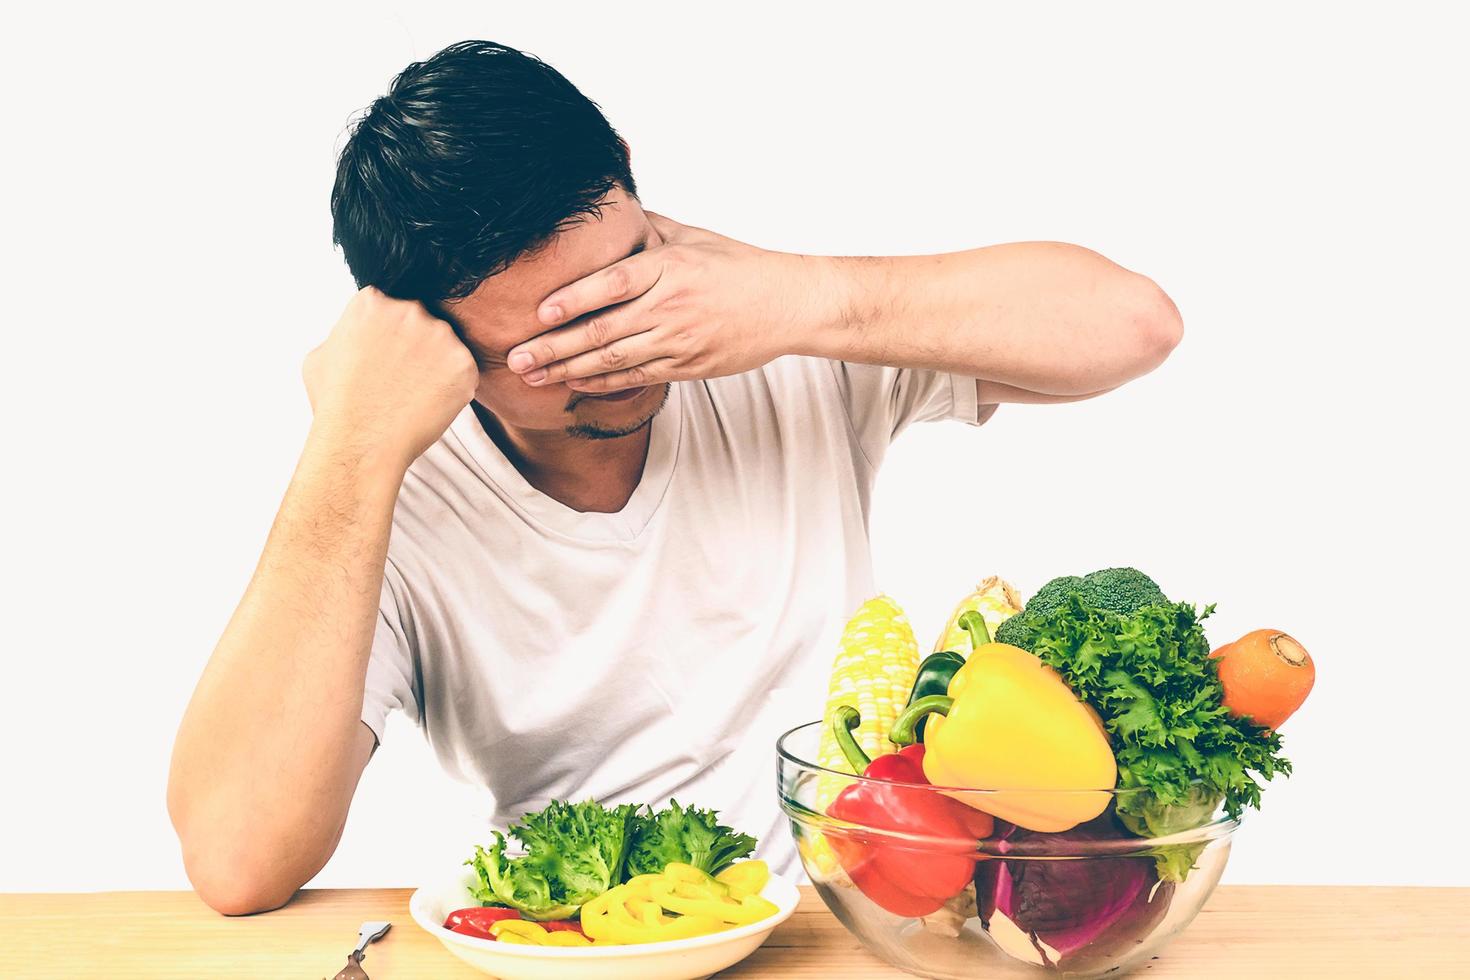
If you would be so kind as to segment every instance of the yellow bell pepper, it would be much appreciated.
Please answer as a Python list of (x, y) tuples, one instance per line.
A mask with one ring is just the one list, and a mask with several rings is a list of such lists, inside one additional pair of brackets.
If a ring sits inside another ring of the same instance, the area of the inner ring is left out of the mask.
[(934, 786), (995, 792), (951, 795), (970, 806), (1030, 830), (1058, 833), (1099, 815), (1107, 806), (1117, 777), (1116, 762), (1098, 715), (1076, 697), (1058, 673), (1032, 654), (1017, 647), (991, 642), (983, 618), (971, 611), (960, 620), (974, 635), (974, 651), (950, 682), (946, 695), (935, 695), (915, 701), (896, 721), (891, 738), (898, 745), (913, 744), (916, 721), (934, 712), (945, 718), (931, 718), (925, 733), (924, 774)]

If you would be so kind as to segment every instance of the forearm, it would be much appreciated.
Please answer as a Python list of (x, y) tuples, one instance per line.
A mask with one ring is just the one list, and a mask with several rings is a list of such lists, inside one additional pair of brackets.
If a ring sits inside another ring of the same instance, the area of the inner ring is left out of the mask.
[(251, 911), (253, 905), (281, 903), (324, 864), (334, 848), (372, 740), (360, 722), (366, 667), (374, 631), (394, 501), (403, 471), (395, 461), (379, 462), (359, 452), (340, 449), (320, 433), (313, 432), (293, 477), (250, 585), (210, 659), (187, 710), (176, 741), (169, 781), (168, 808), (183, 845), (186, 867), (203, 896), (223, 911)]
[(1114, 388), (1155, 368), (1178, 342), (1181, 328), (1177, 309), (1156, 284), (1086, 249), (1057, 243), (1019, 243), (932, 256), (810, 259), (819, 298), (798, 335), (801, 353), (862, 362), (947, 371), (1045, 395), (1084, 396)]

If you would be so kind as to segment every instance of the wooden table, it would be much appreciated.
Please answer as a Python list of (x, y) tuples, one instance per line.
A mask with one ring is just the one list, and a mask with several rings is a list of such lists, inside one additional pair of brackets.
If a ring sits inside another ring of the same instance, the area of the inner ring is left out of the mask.
[[(330, 978), (344, 963), (361, 921), (386, 918), (395, 924), (388, 937), (371, 947), (365, 966), (373, 980), (483, 980), (414, 923), (407, 912), (409, 889), (305, 890), (286, 908), (267, 914), (234, 919), (216, 915), (189, 892), (0, 895), (0, 977), (13, 980), (104, 978), (162, 980), (277, 980)], [(1268, 887), (1222, 886), (1192, 925), (1138, 974), (1151, 978), (1198, 977), (1470, 977), (1470, 888)], [(798, 911), (760, 950), (721, 978), (828, 978), (854, 980), (907, 977), (867, 953), (828, 912), (808, 886)]]

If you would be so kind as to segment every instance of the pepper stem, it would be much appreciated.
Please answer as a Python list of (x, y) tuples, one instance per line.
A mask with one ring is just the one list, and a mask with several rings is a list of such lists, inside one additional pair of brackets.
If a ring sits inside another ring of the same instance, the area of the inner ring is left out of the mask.
[(973, 649), (992, 642), (988, 627), (983, 617), (979, 612), (971, 610), (963, 613), (957, 624), (970, 634)]
[(852, 733), (861, 723), (860, 712), (851, 706), (843, 704), (834, 711), (832, 729), (839, 748), (855, 774), (861, 776), (870, 764), (871, 760), (858, 743)]
[(913, 702), (897, 717), (888, 739), (897, 745), (904, 746), (915, 744), (917, 740), (916, 727), (919, 720), (932, 713), (947, 715), (955, 699), (945, 695), (929, 695)]

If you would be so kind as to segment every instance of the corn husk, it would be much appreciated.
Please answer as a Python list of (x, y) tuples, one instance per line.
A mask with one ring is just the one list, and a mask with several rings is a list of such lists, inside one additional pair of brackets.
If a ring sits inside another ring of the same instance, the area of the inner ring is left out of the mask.
[(980, 613), (993, 637), (998, 627), (1007, 619), (1021, 611), (1024, 604), (1019, 593), (1010, 583), (996, 576), (990, 576), (977, 585), (974, 591), (958, 604), (935, 645), (933, 651), (952, 650), (967, 657), (973, 651), (970, 634), (959, 626), (959, 618), (968, 611), (976, 611)]

